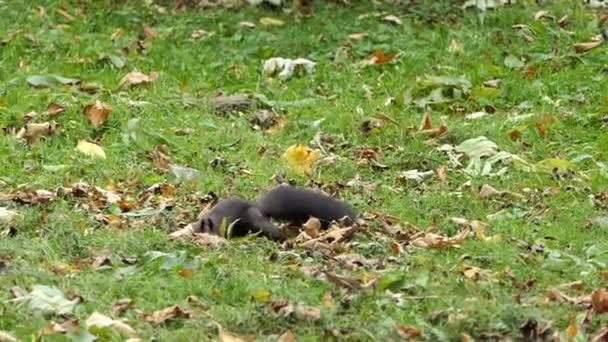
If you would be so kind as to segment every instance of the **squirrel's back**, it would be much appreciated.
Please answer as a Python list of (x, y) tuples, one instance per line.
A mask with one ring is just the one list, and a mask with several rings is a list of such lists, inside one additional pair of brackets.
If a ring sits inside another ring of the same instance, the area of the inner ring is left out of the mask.
[(318, 218), (325, 226), (332, 221), (337, 221), (347, 216), (353, 222), (356, 218), (356, 213), (354, 209), (344, 202), (326, 195), (320, 192), (287, 185), (280, 185), (258, 198), (255, 204), (264, 215), (279, 221), (287, 221), (299, 224), (303, 223), (312, 216)]

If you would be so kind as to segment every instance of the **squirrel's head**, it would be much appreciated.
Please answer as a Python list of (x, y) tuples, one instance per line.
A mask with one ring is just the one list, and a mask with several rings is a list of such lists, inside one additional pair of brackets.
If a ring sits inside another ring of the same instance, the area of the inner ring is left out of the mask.
[(214, 233), (214, 228), (215, 226), (212, 219), (208, 217), (203, 217), (200, 222), (200, 231), (204, 233)]

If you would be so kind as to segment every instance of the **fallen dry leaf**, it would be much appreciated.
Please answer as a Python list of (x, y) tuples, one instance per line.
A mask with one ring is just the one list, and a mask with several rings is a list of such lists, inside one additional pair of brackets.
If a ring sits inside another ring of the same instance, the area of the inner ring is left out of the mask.
[(142, 25), (142, 30), (146, 39), (152, 39), (156, 37), (157, 37), (158, 34), (155, 31), (155, 30), (150, 27), (146, 25)]
[(56, 9), (57, 13), (59, 14), (66, 19), (66, 20), (71, 21), (75, 19), (74, 16), (73, 16), (66, 11), (61, 9)]
[[(51, 322), (39, 331), (39, 336), (47, 336), (57, 334), (65, 334), (69, 332), (76, 333), (80, 328), (78, 320), (74, 319), (69, 319), (61, 323)], [(4, 342), (4, 341), (0, 335), (0, 342)]]
[(416, 247), (423, 248), (428, 248), (443, 249), (451, 247), (456, 247), (466, 240), (470, 232), (470, 228), (467, 227), (454, 237), (448, 237), (444, 235), (427, 232), (422, 233), (422, 236), (417, 237), (411, 241), (411, 244)]
[(138, 71), (132, 71), (124, 76), (119, 83), (119, 87), (127, 87), (151, 83), (157, 80), (158, 76), (159, 76), (158, 72), (152, 72), (148, 75), (145, 74)]
[(312, 74), (315, 70), (316, 63), (308, 59), (302, 58), (298, 58), (294, 59), (278, 57), (273, 57), (265, 61), (262, 68), (263, 75), (270, 77), (277, 75), (281, 80), (285, 81), (296, 75), (301, 75), (305, 74), (308, 75)]
[(136, 337), (137, 335), (136, 331), (131, 327), (125, 323), (121, 321), (112, 319), (98, 312), (94, 312), (86, 321), (86, 326), (90, 329), (91, 327), (102, 328), (111, 328), (117, 332), (124, 337)]
[(279, 19), (268, 17), (261, 17), (259, 21), (261, 25), (266, 26), (273, 26), (277, 27), (284, 26), (285, 24), (285, 22)]
[(227, 332), (217, 323), (216, 324), (218, 329), (218, 333), (219, 339), (222, 342), (245, 342), (245, 340), (235, 335), (233, 335)]
[(482, 84), (486, 87), (491, 88), (499, 88), (499, 87), (502, 82), (500, 79), (493, 79), (491, 80), (486, 81)]
[(112, 111), (112, 108), (105, 104), (99, 101), (94, 102), (96, 103), (86, 105), (83, 110), (84, 113), (87, 117), (92, 125), (96, 128), (101, 127), (106, 121)]
[(596, 48), (602, 45), (604, 42), (603, 40), (599, 40), (597, 41), (578, 43), (574, 44), (573, 47), (576, 53), (584, 53)]
[(0, 226), (8, 227), (12, 226), (20, 215), (17, 211), (11, 210), (8, 209), (4, 207), (0, 207)]
[(600, 314), (604, 313), (608, 313), (608, 290), (607, 292), (605, 288), (599, 288), (592, 293), (591, 298), (591, 303), (594, 310), (596, 312)]
[(604, 342), (608, 341), (608, 327), (602, 327), (590, 338), (590, 342)]
[(76, 149), (87, 156), (94, 157), (104, 159), (106, 158), (105, 152), (101, 146), (97, 144), (89, 142), (85, 140), (81, 139), (82, 140), (79, 140)]
[(25, 141), (29, 146), (33, 145), (39, 142), (42, 137), (47, 137), (53, 135), (57, 131), (58, 127), (56, 123), (53, 120), (52, 122), (36, 123), (28, 123), (15, 134), (16, 138)]
[(310, 217), (309, 220), (302, 225), (303, 230), (306, 234), (312, 238), (316, 238), (319, 234), (321, 229), (321, 224), (320, 220), (314, 217)]
[(0, 330), (0, 342), (18, 342), (19, 340), (8, 333)]
[(347, 289), (356, 290), (363, 288), (360, 283), (357, 279), (351, 278), (333, 273), (334, 272), (325, 271), (324, 273), (328, 281), (338, 286), (338, 287), (342, 287)]
[(191, 38), (197, 40), (201, 40), (205, 38), (211, 37), (211, 36), (215, 35), (215, 32), (209, 32), (201, 29), (197, 29), (191, 32)]
[(318, 308), (310, 307), (312, 306), (300, 305), (296, 305), (294, 313), (296, 318), (300, 320), (306, 321), (310, 323), (313, 323), (321, 319), (321, 312)]
[(555, 288), (552, 288), (548, 290), (546, 301), (550, 302), (554, 302), (569, 303), (569, 304), (587, 306), (591, 304), (591, 296), (587, 295), (576, 297), (572, 297), (567, 295), (560, 291)]
[(55, 193), (45, 190), (37, 190), (25, 189), (27, 190), (17, 191), (10, 194), (6, 194), (0, 193), (0, 201), (13, 201), (17, 203), (24, 204), (45, 204), (55, 199), (56, 197)]
[(239, 27), (249, 29), (255, 29), (256, 27), (255, 23), (247, 21), (243, 21), (239, 22)]
[(63, 114), (66, 110), (67, 109), (63, 106), (59, 104), (52, 102), (54, 103), (51, 103), (47, 106), (46, 113), (50, 115), (51, 116), (56, 116), (60, 114)]
[(211, 100), (215, 113), (222, 115), (234, 112), (244, 112), (249, 110), (253, 107), (254, 103), (253, 99), (250, 96), (242, 94), (236, 94), (232, 95), (220, 95), (215, 97)]
[(283, 157), (287, 162), (288, 166), (290, 166), (293, 170), (307, 174), (311, 174), (317, 162), (320, 158), (320, 153), (318, 150), (312, 149), (304, 145), (298, 144), (290, 146), (283, 155)]
[(118, 300), (117, 300), (113, 303), (112, 308), (112, 313), (115, 315), (121, 315), (131, 308), (133, 305), (133, 300), (129, 298), (123, 298)]
[(387, 64), (394, 60), (397, 55), (397, 53), (385, 54), (384, 50), (383, 49), (379, 49), (374, 52), (374, 54), (368, 60), (364, 61), (363, 65), (382, 65)]
[(150, 314), (145, 314), (144, 317), (146, 321), (154, 325), (159, 325), (165, 323), (166, 321), (181, 318), (187, 319), (191, 318), (192, 314), (188, 311), (183, 309), (177, 305), (175, 305), (158, 311), (156, 311)]
[(425, 135), (432, 138), (438, 137), (444, 135), (447, 131), (447, 127), (443, 121), (439, 128), (433, 128), (433, 126), (429, 112), (425, 112), (421, 121), (420, 127), (417, 132), (414, 133), (417, 135)]
[(472, 280), (477, 281), (484, 280), (488, 278), (489, 274), (488, 270), (486, 270), (473, 266), (468, 265), (463, 268), (462, 272), (464, 276)]
[(401, 19), (398, 17), (394, 15), (388, 15), (384, 17), (383, 20), (389, 23), (391, 23), (397, 25), (401, 25), (402, 23)]
[(311, 239), (307, 235), (303, 236), (301, 233), (295, 241), (305, 241), (300, 243), (300, 246), (313, 250), (332, 250), (340, 245), (340, 243), (352, 237), (357, 230), (356, 226), (342, 228), (336, 225), (331, 225), (329, 229), (323, 232), (316, 238)]
[(417, 328), (410, 326), (395, 326), (397, 333), (402, 340), (406, 341), (417, 340), (417, 338), (421, 337), (422, 332)]
[(370, 36), (367, 33), (363, 32), (359, 33), (355, 33), (348, 35), (349, 39), (356, 41), (361, 41), (366, 39)]
[(101, 254), (95, 257), (92, 263), (92, 267), (95, 269), (99, 269), (100, 267), (107, 266), (112, 266), (111, 256), (111, 252), (107, 251), (106, 251)]
[(277, 342), (296, 342), (296, 338), (294, 334), (290, 331), (292, 330), (288, 330), (282, 334), (278, 339)]

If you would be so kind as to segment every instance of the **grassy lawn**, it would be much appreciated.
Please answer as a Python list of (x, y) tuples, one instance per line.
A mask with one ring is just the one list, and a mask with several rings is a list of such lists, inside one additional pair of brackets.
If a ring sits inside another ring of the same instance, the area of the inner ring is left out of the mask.
[[(267, 7), (173, 11), (173, 7), (111, 1), (29, 1), (0, 0), (0, 128), (0, 206), (16, 216), (0, 221), (0, 330), (22, 340), (87, 339), (86, 320), (95, 312), (126, 322), (142, 338), (164, 341), (228, 339), (219, 333), (217, 323), (229, 334), (260, 340), (275, 340), (289, 329), (298, 340), (398, 340), (409, 335), (422, 340), (519, 339), (536, 334), (585, 341), (608, 325), (608, 316), (597, 311), (587, 320), (590, 293), (608, 284), (608, 51), (604, 45), (578, 54), (573, 45), (587, 42), (600, 33), (602, 12), (565, 0), (541, 7), (517, 5), (483, 13), (445, 4), (415, 5), (317, 3), (314, 16), (307, 18)], [(282, 245), (256, 237), (230, 240), (224, 247), (208, 248), (189, 241), (174, 241), (167, 235), (194, 220), (211, 192), (221, 197), (238, 194), (250, 200), (275, 185), (277, 176), (301, 185), (319, 187), (350, 202), (367, 221), (351, 238), (330, 250), (307, 248), (293, 242)], [(483, 135), (508, 157), (493, 164), (488, 175), (467, 168), (471, 154), (449, 149)], [(35, 300), (19, 305), (14, 301), (17, 292), (27, 296), (36, 284), (58, 289), (57, 301), (79, 301), (67, 314), (44, 314)], [(313, 74), (299, 74), (285, 81), (262, 74), (262, 63), (270, 57), (305, 58), (317, 63)], [(319, 150), (324, 158), (309, 177), (290, 168), (282, 156), (295, 143)], [(56, 133), (26, 144), (16, 137), (27, 113), (37, 112), (28, 124), (56, 122)], [(213, 106), (217, 95), (249, 94), (255, 98), (253, 107), (222, 115)], [(267, 131), (252, 128), (252, 120), (262, 107), (277, 113), (283, 125)], [(462, 242), (441, 248), (422, 247), (418, 238), (453, 237), (472, 226), (473, 230)], [(112, 108), (108, 118), (93, 125), (82, 109), (98, 101)], [(123, 77), (134, 70), (159, 76), (147, 84), (121, 85)], [(88, 156), (76, 148), (83, 138), (102, 147), (106, 158)], [(36, 75), (55, 75), (80, 80), (33, 87)], [(151, 314), (176, 304), (187, 313), (164, 321)], [(88, 330), (102, 340), (122, 340), (117, 329)], [(166, 162), (199, 172), (192, 179), (166, 169)], [(76, 324), (66, 334), (50, 332), (51, 322)], [(420, 130), (425, 111), (432, 121), (431, 130)], [(263, 25), (264, 17), (282, 20), (283, 26)], [(418, 183), (409, 171), (430, 172)], [(121, 298), (133, 301), (124, 311), (116, 308)], [(399, 17), (401, 25), (382, 19), (388, 15)], [(109, 201), (108, 190), (121, 201)], [(455, 224), (453, 218), (466, 219), (466, 224)], [(534, 17), (542, 8), (550, 15)]]

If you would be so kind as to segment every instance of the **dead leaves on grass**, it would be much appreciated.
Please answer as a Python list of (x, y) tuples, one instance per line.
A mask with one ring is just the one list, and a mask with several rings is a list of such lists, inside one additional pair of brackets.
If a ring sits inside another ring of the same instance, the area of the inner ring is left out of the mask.
[(189, 319), (193, 316), (191, 312), (183, 309), (178, 305), (173, 305), (173, 306), (144, 315), (144, 319), (148, 322), (154, 325), (159, 325), (165, 323), (170, 320), (183, 319)]
[(134, 86), (138, 86), (147, 84), (155, 82), (158, 78), (159, 74), (158, 72), (152, 72), (149, 74), (145, 74), (141, 72), (137, 71), (132, 71), (124, 76), (119, 83), (119, 87), (123, 87), (126, 88)]
[(89, 120), (93, 127), (98, 128), (102, 126), (107, 120), (109, 116), (112, 111), (112, 108), (105, 104), (99, 101), (94, 102), (96, 103), (89, 104), (84, 107), (83, 111)]

